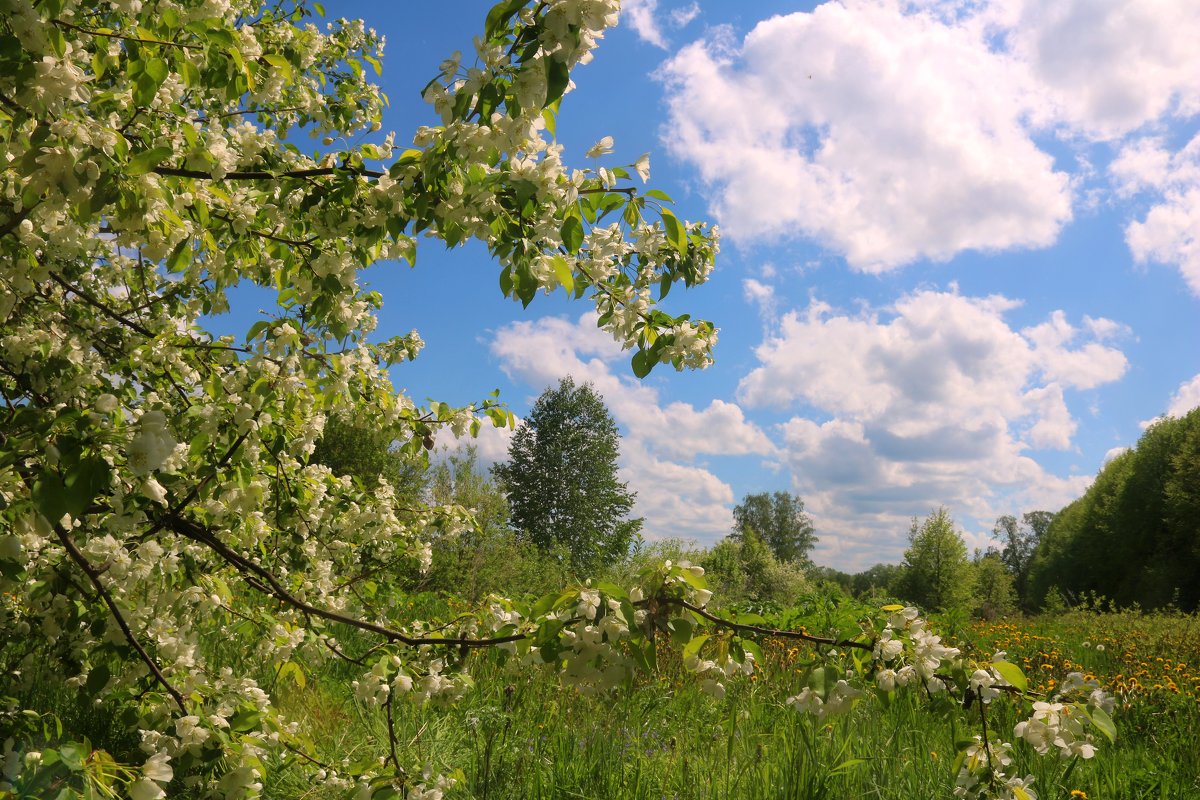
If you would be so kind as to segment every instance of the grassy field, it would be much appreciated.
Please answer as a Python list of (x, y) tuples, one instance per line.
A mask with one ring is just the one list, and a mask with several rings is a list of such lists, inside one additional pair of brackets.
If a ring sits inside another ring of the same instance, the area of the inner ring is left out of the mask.
[[(393, 710), (398, 760), (413, 770), (455, 775), (458, 782), (446, 799), (570, 798), (672, 800), (867, 798), (906, 800), (953, 797), (956, 742), (977, 732), (977, 704), (968, 723), (960, 705), (943, 700), (940, 708), (906, 694), (888, 705), (872, 695), (857, 704), (851, 713), (821, 722), (786, 705), (786, 698), (799, 692), (814, 652), (806, 645), (767, 640), (757, 675), (729, 681), (727, 695), (719, 701), (703, 693), (672, 650), (661, 650), (658, 672), (629, 691), (584, 695), (541, 670), (516, 669), (496, 652), (471, 653), (469, 667), (476, 686), (457, 705), (441, 709), (398, 702)], [(1018, 740), (1009, 774), (1036, 776), (1037, 800), (1199, 800), (1200, 792), (1200, 616), (1074, 611), (1033, 618), (978, 622), (955, 615), (933, 619), (939, 631), (970, 655), (985, 659), (999, 649), (1024, 670), (1032, 688), (1046, 693), (1070, 671), (1084, 672), (1116, 696), (1117, 743), (1100, 742), (1095, 759), (1074, 762), (1041, 756)], [(379, 757), (391, 749), (383, 714), (354, 700), (346, 687), (364, 671), (359, 665), (330, 660), (306, 666), (303, 687), (291, 676), (257, 675), (287, 716), (301, 725), (311, 754), (334, 766)], [(84, 736), (125, 762), (139, 762), (138, 743), (101, 708), (81, 704), (73, 697), (24, 698), (33, 706), (56, 709), (70, 739)], [(822, 634), (852, 635), (865, 606), (813, 597), (792, 608), (762, 610), (771, 625)], [(270, 762), (264, 782), (265, 796), (274, 800), (324, 797), (294, 759)], [(988, 715), (989, 727), (1011, 741), (1012, 726), (1024, 715), (997, 701)], [(227, 636), (206, 643), (211, 655), (253, 671), (250, 654), (238, 655)], [(416, 613), (428, 619), (453, 610), (425, 596)], [(349, 652), (363, 652), (370, 644), (343, 639)], [(175, 785), (171, 797), (189, 797), (185, 788)]]
[[(956, 737), (969, 732), (958, 707), (932, 711), (914, 699), (883, 706), (875, 697), (860, 703), (851, 714), (821, 723), (786, 706), (784, 700), (800, 690), (800, 677), (811, 650), (766, 642), (763, 669), (753, 680), (732, 681), (723, 701), (702, 694), (677, 662), (664, 652), (659, 674), (633, 691), (601, 696), (584, 696), (545, 674), (513, 671), (493, 653), (471, 656), (477, 688), (455, 707), (443, 710), (397, 705), (395, 722), (401, 760), (446, 772), (459, 771), (459, 785), (450, 796), (484, 798), (884, 798), (906, 799), (952, 797)], [(1194, 737), (1200, 726), (1200, 619), (1181, 615), (1071, 612), (1050, 617), (978, 623), (944, 619), (943, 626), (966, 650), (986, 655), (1003, 648), (1041, 690), (1073, 669), (1090, 674), (1118, 696), (1118, 742), (1101, 746), (1096, 759), (1074, 763), (1040, 755), (1018, 742), (1013, 774), (1034, 774), (1038, 798), (1200, 799), (1200, 750)], [(357, 677), (354, 665), (330, 664), (300, 689), (279, 692), (286, 713), (305, 722), (322, 757), (332, 762), (388, 751), (388, 736), (379, 714), (343, 699), (345, 683)], [(772, 617), (817, 632), (837, 628), (852, 634), (856, 608), (816, 604)], [(318, 797), (294, 769), (279, 763), (272, 771), (265, 790), (273, 798)], [(1016, 717), (998, 708), (988, 723), (1010, 733)]]

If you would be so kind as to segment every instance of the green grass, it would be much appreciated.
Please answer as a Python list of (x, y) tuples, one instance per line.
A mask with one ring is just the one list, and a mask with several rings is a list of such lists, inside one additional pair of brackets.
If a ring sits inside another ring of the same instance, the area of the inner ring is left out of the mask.
[[(478, 687), (455, 707), (443, 710), (397, 705), (396, 734), (402, 762), (447, 773), (460, 768), (463, 778), (452, 796), (481, 798), (585, 798), (710, 799), (755, 798), (873, 798), (902, 800), (951, 796), (955, 737), (977, 730), (965, 726), (960, 708), (932, 711), (914, 697), (884, 706), (874, 697), (860, 703), (851, 714), (821, 723), (784, 705), (801, 688), (798, 670), (809, 651), (778, 646), (769, 650), (760, 679), (733, 681), (723, 701), (705, 696), (672, 658), (663, 657), (659, 674), (630, 691), (598, 696), (583, 695), (544, 672), (514, 671), (493, 654), (472, 655), (471, 670)], [(1200, 766), (1192, 732), (1200, 728), (1200, 712), (1193, 698), (1156, 692), (1130, 698), (1117, 712), (1118, 744), (1103, 743), (1095, 759), (1074, 764), (1039, 755), (1018, 741), (1011, 774), (1035, 774), (1038, 798), (1069, 800), (1074, 789), (1094, 798), (1194, 800), (1200, 796)], [(282, 704), (291, 716), (306, 720), (323, 757), (332, 761), (388, 751), (387, 731), (381, 715), (337, 698), (354, 671), (330, 663), (305, 692), (288, 692)], [(1026, 631), (1030, 653), (1047, 655), (1046, 669), (1098, 659), (1096, 649), (1082, 647), (1079, 631), (1104, 629), (1103, 617), (1082, 621), (1067, 616), (1014, 623), (1000, 631)], [(1193, 617), (1144, 617), (1156, 638), (1183, 644)], [(285, 767), (272, 773), (267, 796), (279, 798), (308, 797), (302, 778)], [(999, 705), (989, 713), (989, 726), (1009, 734), (1019, 717)], [(962, 634), (988, 653), (996, 631), (973, 625)], [(824, 628), (831, 620), (826, 608), (814, 622)], [(1149, 649), (1155, 640), (1144, 635), (1137, 641)], [(1116, 673), (1098, 675), (1109, 686)]]

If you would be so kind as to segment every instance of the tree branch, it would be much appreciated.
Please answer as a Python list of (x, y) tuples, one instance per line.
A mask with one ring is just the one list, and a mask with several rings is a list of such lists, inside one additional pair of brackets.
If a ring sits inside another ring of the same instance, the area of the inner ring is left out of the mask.
[(67, 531), (59, 524), (55, 523), (54, 528), (56, 535), (72, 559), (81, 569), (89, 579), (107, 606), (127, 640), (158, 681), (171, 696), (183, 714), (187, 715), (187, 708), (183, 696), (167, 679), (157, 664), (140, 643), (125, 620), (111, 595), (100, 581), (100, 575), (92, 566), (70, 537)]
[[(378, 178), (383, 176), (385, 172), (349, 167), (321, 167), (317, 168), (279, 172), (256, 170), (233, 171), (225, 174), (224, 179), (229, 180), (277, 180), (283, 178), (304, 178), (318, 176), (328, 176), (342, 174)], [(151, 170), (157, 175), (212, 180), (211, 174), (204, 171), (160, 166)]]
[(507, 636), (481, 639), (469, 638), (438, 638), (414, 637), (381, 625), (311, 605), (293, 595), (264, 567), (243, 557), (219, 540), (213, 533), (197, 523), (175, 515), (163, 517), (158, 524), (208, 547), (243, 574), (248, 573), (258, 579), (249, 582), (259, 590), (270, 595), (303, 613), (377, 634), (391, 641), (397, 641), (412, 647), (427, 645), (438, 646), (456, 646), (474, 648), (487, 647), (528, 639), (528, 634), (515, 634)]
[(678, 605), (698, 614), (718, 626), (740, 631), (750, 632), (776, 638), (795, 639), (818, 644), (825, 644), (837, 647), (857, 648), (870, 651), (874, 649), (874, 642), (863, 642), (814, 636), (803, 632), (765, 628), (760, 626), (743, 624), (717, 617), (703, 608), (698, 607), (680, 599), (668, 598), (659, 601), (667, 605)]

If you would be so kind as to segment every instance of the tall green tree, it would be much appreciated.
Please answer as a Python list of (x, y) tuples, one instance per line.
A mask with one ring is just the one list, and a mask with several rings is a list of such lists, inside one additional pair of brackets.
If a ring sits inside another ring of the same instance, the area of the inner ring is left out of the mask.
[(904, 571), (900, 580), (901, 593), (906, 599), (932, 609), (962, 608), (971, 602), (973, 590), (973, 576), (965, 542), (956, 529), (948, 511), (943, 507), (936, 510), (921, 523), (914, 517), (909, 534), (909, 546), (904, 555)]
[(976, 557), (972, 563), (976, 613), (983, 618), (990, 619), (1010, 613), (1015, 609), (1017, 597), (1014, 586), (1015, 578), (1004, 562), (1002, 556), (994, 550), (989, 549), (987, 553), (981, 554), (976, 550)]
[(808, 562), (808, 554), (818, 540), (811, 519), (804, 512), (804, 503), (800, 497), (787, 492), (777, 491), (773, 493), (747, 494), (733, 510), (734, 520), (733, 535), (735, 539), (744, 538), (747, 532), (754, 531), (762, 538), (777, 559), (784, 562)]
[(642, 526), (642, 518), (628, 518), (637, 495), (616, 477), (620, 434), (602, 398), (589, 383), (578, 386), (567, 376), (556, 387), (544, 391), (515, 433), (509, 447), (509, 462), (494, 466), (494, 473), (508, 497), (514, 527), (528, 539), (544, 549), (565, 548), (574, 568), (584, 570), (626, 557)]

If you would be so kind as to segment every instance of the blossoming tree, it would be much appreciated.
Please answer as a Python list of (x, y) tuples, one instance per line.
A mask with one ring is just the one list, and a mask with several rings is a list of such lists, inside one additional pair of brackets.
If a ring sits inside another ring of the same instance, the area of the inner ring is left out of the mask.
[[(425, 91), (443, 124), (419, 129), (406, 149), (382, 134), (357, 147), (338, 144), (379, 128), (381, 98), (369, 76), (380, 69), (381, 39), (359, 21), (320, 24), (303, 3), (250, 0), (3, 0), (0, 23), (0, 615), (0, 797), (123, 795), (153, 800), (175, 785), (206, 796), (241, 798), (259, 794), (267, 755), (294, 757), (328, 796), (438, 798), (445, 781), (407, 777), (413, 766), (394, 739), (382, 757), (360, 765), (325, 764), (254, 679), (201, 643), (219, 632), (285, 679), (303, 683), (306, 664), (321, 658), (346, 659), (362, 666), (352, 690), (391, 722), (394, 702), (451, 702), (468, 689), (463, 655), (478, 647), (506, 648), (516, 664), (541, 664), (582, 687), (604, 692), (655, 666), (656, 643), (673, 643), (710, 693), (754, 669), (756, 635), (801, 637), (859, 654), (849, 669), (820, 666), (793, 705), (822, 716), (850, 707), (870, 684), (886, 694), (908, 686), (969, 696), (1021, 692), (1019, 671), (1000, 660), (974, 673), (909, 610), (893, 609), (853, 640), (839, 643), (724, 621), (708, 612), (702, 569), (670, 562), (643, 575), (637, 587), (577, 586), (528, 605), (497, 598), (476, 613), (443, 626), (421, 625), (396, 610), (389, 578), (398, 563), (428, 564), (427, 534), (471, 525), (462, 507), (400, 504), (385, 482), (371, 493), (308, 458), (330, 415), (373, 420), (383, 434), (417, 454), (442, 427), (460, 434), (513, 418), (490, 398), (465, 408), (416, 404), (390, 383), (388, 368), (418, 355), (418, 333), (377, 342), (370, 339), (383, 298), (361, 287), (359, 271), (380, 260), (416, 261), (416, 235), (431, 234), (449, 245), (480, 239), (496, 259), (502, 293), (527, 305), (540, 292), (560, 291), (595, 303), (601, 325), (633, 352), (632, 371), (706, 366), (716, 336), (711, 323), (669, 315), (655, 304), (673, 286), (703, 283), (718, 251), (715, 227), (678, 220), (662, 192), (641, 189), (649, 163), (569, 169), (552, 134), (570, 77), (617, 18), (618, 0), (504, 0), (489, 13), (469, 65), (451, 57)], [(145, 759), (124, 764), (55, 729), (44, 709), (22, 705), (36, 686), (38, 696), (79, 691), (138, 736)], [(1092, 729), (1108, 730), (1102, 693), (1085, 703), (1049, 699), (1017, 733), (1039, 747), (1090, 756)], [(961, 792), (1028, 797), (1027, 780), (1005, 776), (1003, 748), (984, 734), (964, 759)], [(245, 283), (275, 292), (275, 308), (239, 337), (212, 335), (205, 325)], [(306, 135), (322, 139), (327, 150), (309, 156), (297, 145)], [(373, 641), (365, 651), (351, 648), (347, 631)]]

